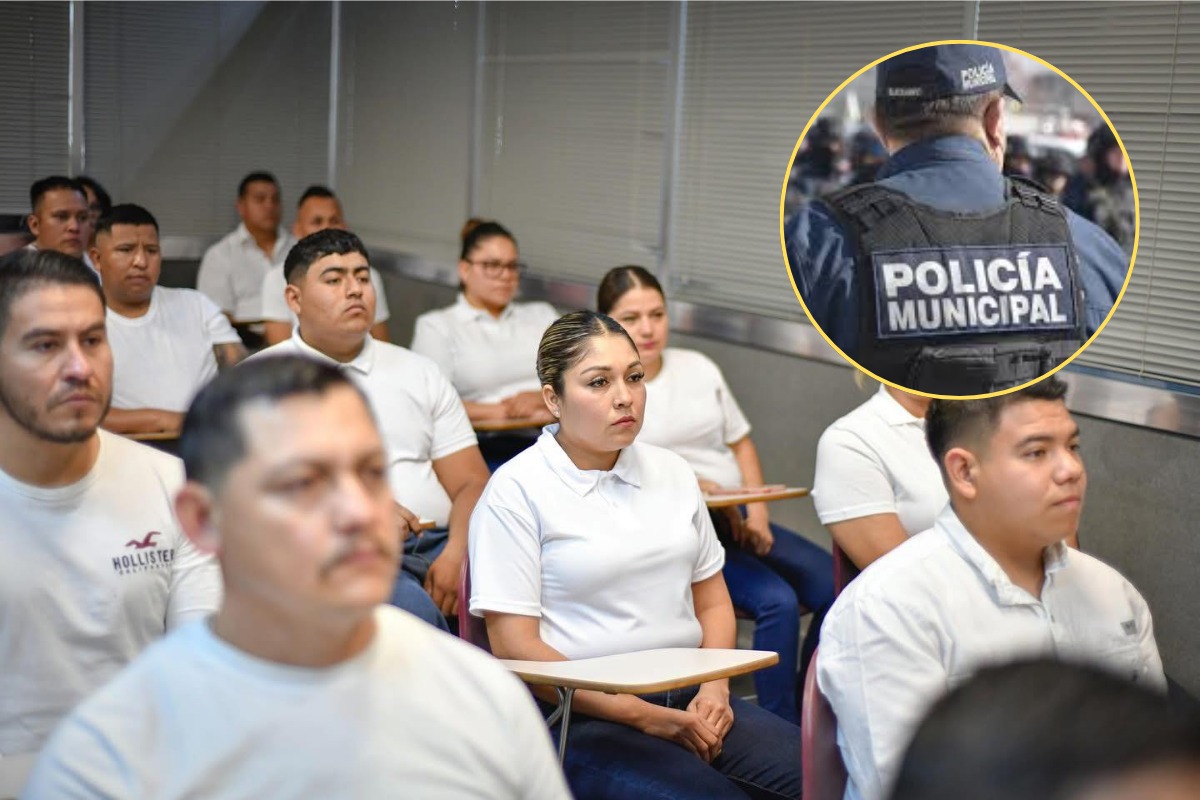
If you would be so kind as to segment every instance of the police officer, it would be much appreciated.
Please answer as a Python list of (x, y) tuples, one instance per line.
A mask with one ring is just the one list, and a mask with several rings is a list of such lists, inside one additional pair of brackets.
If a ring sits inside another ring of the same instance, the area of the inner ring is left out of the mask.
[(1005, 96), (1019, 99), (1008, 83), (1001, 50), (980, 44), (937, 45), (900, 54), (876, 67), (875, 126), (890, 155), (875, 183), (843, 189), (803, 208), (785, 227), (790, 267), (799, 291), (816, 323), (845, 354), (880, 377), (918, 391), (959, 396), (1000, 390), (1037, 378), (1073, 354), (1106, 318), (1124, 282), (1129, 262), (1117, 244), (1099, 228), (1067, 210), (1033, 184), (1001, 175), (1006, 143)]

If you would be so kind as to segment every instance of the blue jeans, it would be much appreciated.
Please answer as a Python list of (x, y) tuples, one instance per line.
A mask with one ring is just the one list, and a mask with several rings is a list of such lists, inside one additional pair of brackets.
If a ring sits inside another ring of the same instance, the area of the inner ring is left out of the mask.
[[(570, 724), (564, 772), (576, 800), (646, 798), (668, 800), (708, 800), (712, 798), (801, 798), (800, 729), (755, 705), (731, 697), (735, 723), (724, 739), (722, 752), (710, 765), (677, 743), (639, 732), (630, 726), (573, 713)], [(642, 697), (647, 701), (677, 709), (685, 709), (698, 690), (698, 686)], [(557, 725), (552, 732), (556, 745), (561, 727)], [(543, 711), (553, 707), (542, 703)]]
[(445, 631), (450, 631), (447, 621), (423, 587), (425, 577), (430, 564), (443, 550), (448, 539), (448, 531), (443, 529), (425, 532), (421, 537), (411, 537), (405, 542), (403, 561), (394, 586), (390, 603)]
[[(778, 652), (779, 664), (753, 674), (760, 706), (795, 724), (799, 723), (797, 687), (802, 683), (805, 668), (816, 645), (821, 620), (833, 600), (833, 561), (828, 552), (791, 531), (771, 523), (770, 527), (774, 537), (773, 548), (761, 558), (722, 537), (727, 549), (724, 575), (734, 607), (754, 617), (755, 625), (753, 648)], [(815, 613), (798, 659), (801, 606)]]

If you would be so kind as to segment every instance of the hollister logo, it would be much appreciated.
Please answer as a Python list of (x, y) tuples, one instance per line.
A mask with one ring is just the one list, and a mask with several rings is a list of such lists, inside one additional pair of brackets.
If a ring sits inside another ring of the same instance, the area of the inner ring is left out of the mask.
[(125, 548), (132, 549), (132, 553), (112, 557), (112, 563), (114, 570), (117, 574), (124, 575), (168, 567), (174, 559), (174, 548), (160, 548), (154, 540), (163, 534), (159, 531), (150, 531), (140, 539), (131, 539), (125, 544)]
[(964, 90), (971, 90), (983, 86), (989, 86), (996, 83), (995, 66), (989, 62), (961, 70), (961, 82)]
[(872, 254), (875, 277), (877, 333), (880, 339), (1024, 331), (1041, 332), (1074, 328), (1076, 324), (1073, 283), (1067, 247), (1062, 245), (942, 248)]

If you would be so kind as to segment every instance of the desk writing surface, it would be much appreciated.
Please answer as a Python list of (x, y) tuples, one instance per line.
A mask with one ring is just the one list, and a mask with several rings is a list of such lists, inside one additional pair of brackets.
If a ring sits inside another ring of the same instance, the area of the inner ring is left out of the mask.
[(742, 492), (725, 492), (703, 495), (708, 508), (718, 508), (760, 502), (770, 502), (806, 496), (811, 492), (808, 488), (798, 487), (781, 487), (766, 491), (756, 491), (752, 489)]
[(578, 660), (553, 662), (501, 660), (503, 665), (527, 683), (533, 684), (596, 690), (609, 693), (644, 694), (693, 685), (711, 680), (743, 674), (774, 665), (778, 662), (778, 655), (770, 651), (705, 648), (664, 648)]

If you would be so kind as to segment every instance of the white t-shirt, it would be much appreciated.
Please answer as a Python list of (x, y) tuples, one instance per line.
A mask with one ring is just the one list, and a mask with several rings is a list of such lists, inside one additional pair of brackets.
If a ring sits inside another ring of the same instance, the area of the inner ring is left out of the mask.
[(472, 307), (460, 293), (454, 305), (419, 315), (415, 325), (412, 350), (435, 361), (464, 400), (472, 402), (494, 403), (521, 392), (540, 390), (540, 383), (536, 374), (537, 348), (546, 329), (560, 316), (553, 306), (542, 302), (510, 303), (498, 319), (485, 310)]
[(22, 484), (0, 471), (0, 757), (36, 751), (63, 715), (167, 631), (216, 609), (222, 596), (219, 569), (214, 559), (196, 552), (178, 526), (173, 513), (173, 497), (184, 481), (182, 463), (176, 458), (101, 429), (99, 459), (84, 478), (66, 487), (42, 488)]
[(703, 353), (685, 349), (667, 348), (663, 353), (662, 369), (654, 379), (647, 382), (645, 417), (639, 441), (670, 449), (684, 458), (698, 477), (731, 487), (743, 485), (743, 478), (730, 445), (748, 435), (751, 428), (717, 365)]
[(694, 474), (678, 455), (637, 441), (622, 451), (612, 471), (578, 469), (554, 439), (558, 425), (548, 425), (533, 446), (514, 457), (493, 475), (471, 517), (469, 543), (472, 590), (469, 610), (478, 617), (489, 611), (540, 617), (541, 639), (570, 660), (664, 647), (699, 647), (703, 635), (694, 610), (691, 586), (721, 571), (725, 554), (717, 540)]
[(935, 518), (949, 500), (939, 469), (926, 444), (924, 419), (913, 415), (905, 409), (882, 387), (871, 399), (832, 424), (819, 439), (812, 497), (821, 523), (828, 524), (884, 513), (896, 513), (903, 528), (910, 536), (932, 526)]
[[(263, 277), (261, 292), (262, 302), (262, 319), (268, 321), (288, 322), (294, 325), (296, 318), (288, 306), (284, 294), (287, 283), (284, 274), (283, 263), (271, 267)], [(370, 278), (375, 291), (376, 303), (375, 324), (389, 320), (389, 310), (381, 277), (376, 269), (370, 268)]]
[(112, 407), (123, 409), (152, 408), (178, 412), (186, 411), (194, 395), (218, 373), (218, 367), (213, 349), (217, 344), (240, 343), (240, 338), (222, 311), (206, 296), (195, 290), (154, 287), (148, 311), (141, 317), (129, 318), (107, 309), (107, 329), (114, 360)]
[(1040, 600), (1012, 583), (996, 562), (968, 532), (949, 506), (937, 518), (935, 527), (911, 538), (873, 563), (839, 595), (823, 624), (818, 657), (818, 682), (838, 718), (838, 742), (849, 773), (846, 800), (880, 800), (888, 794), (911, 736), (931, 704), (982, 667), (1019, 658), (1056, 657), (1095, 664), (1162, 691), (1166, 685), (1148, 607), (1136, 589), (1109, 565), (1060, 543), (1045, 552), (1046, 579)]
[(278, 229), (275, 245), (270, 259), (257, 245), (253, 237), (243, 223), (207, 250), (202, 258), (197, 276), (197, 289), (209, 297), (224, 311), (240, 322), (256, 321), (262, 318), (262, 286), (264, 275), (273, 265), (282, 265), (295, 240), (282, 226)]
[(396, 501), (420, 517), (433, 520), (442, 528), (448, 524), (451, 501), (434, 471), (432, 462), (478, 443), (460, 398), (433, 362), (404, 348), (367, 337), (362, 351), (352, 362), (340, 364), (304, 342), (297, 327), (291, 338), (261, 351), (250, 358), (270, 357), (274, 355), (303, 355), (338, 366), (359, 386), (368, 398), (382, 433), (389, 460), (389, 481)]
[(23, 796), (31, 800), (70, 797), (153, 798), (462, 798), (569, 798), (544, 722), (519, 681), (485, 653), (393, 607), (376, 609), (377, 632), (368, 648), (345, 663), (322, 669), (288, 666), (257, 659), (215, 637), (206, 621), (195, 622), (152, 648), (107, 686), (79, 707), (57, 730), (38, 763)]

